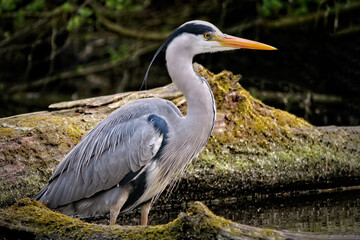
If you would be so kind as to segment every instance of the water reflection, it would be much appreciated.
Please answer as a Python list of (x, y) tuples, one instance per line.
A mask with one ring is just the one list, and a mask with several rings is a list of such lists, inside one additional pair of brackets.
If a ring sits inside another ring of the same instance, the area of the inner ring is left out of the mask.
[[(330, 234), (360, 234), (360, 190), (353, 190), (351, 191), (328, 193), (315, 193), (297, 196), (282, 196), (264, 197), (255, 196), (243, 198), (235, 197), (231, 198), (205, 201), (205, 203), (215, 214), (243, 224), (266, 228), (271, 228), (280, 230), (284, 230)], [(165, 224), (175, 219), (180, 212), (184, 212), (191, 203), (179, 205), (154, 206), (150, 213), (150, 225)], [(140, 214), (137, 209), (136, 211), (119, 217), (119, 224), (124, 225), (138, 225)]]
[(211, 207), (212, 211), (216, 214), (240, 223), (261, 227), (278, 229), (279, 230), (286, 230), (307, 232), (331, 234), (360, 234), (360, 191), (345, 192), (347, 193), (318, 194), (310, 196), (278, 198), (272, 198), (260, 200), (253, 202), (227, 204)]

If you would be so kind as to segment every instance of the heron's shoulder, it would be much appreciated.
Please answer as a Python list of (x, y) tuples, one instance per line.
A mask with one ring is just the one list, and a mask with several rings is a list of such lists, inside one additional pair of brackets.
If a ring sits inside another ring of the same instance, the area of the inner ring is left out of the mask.
[(164, 107), (170, 104), (172, 104), (172, 102), (168, 100), (160, 98), (142, 98), (144, 99), (140, 99), (130, 102), (120, 108), (123, 108), (129, 106), (129, 107), (134, 106), (150, 107), (151, 108), (155, 107), (159, 107), (163, 106)]
[(143, 116), (154, 115), (173, 117), (182, 117), (182, 115), (178, 108), (174, 105), (171, 101), (159, 98), (148, 98), (144, 99), (140, 99), (129, 103), (121, 107), (113, 112), (108, 118), (114, 118), (128, 120), (141, 117)]
[(168, 104), (170, 101), (160, 98), (142, 98), (144, 99), (140, 99), (130, 102), (120, 108), (135, 106), (147, 107), (151, 107), (149, 108), (153, 107), (160, 106)]

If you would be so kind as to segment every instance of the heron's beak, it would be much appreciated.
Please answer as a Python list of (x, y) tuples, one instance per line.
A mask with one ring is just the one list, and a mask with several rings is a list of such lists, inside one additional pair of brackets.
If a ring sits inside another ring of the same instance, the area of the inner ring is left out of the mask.
[(219, 35), (215, 37), (214, 40), (219, 42), (222, 46), (228, 47), (241, 48), (251, 49), (262, 50), (276, 50), (278, 49), (269, 45), (258, 42), (245, 39), (232, 36), (228, 35), (224, 35), (220, 36)]

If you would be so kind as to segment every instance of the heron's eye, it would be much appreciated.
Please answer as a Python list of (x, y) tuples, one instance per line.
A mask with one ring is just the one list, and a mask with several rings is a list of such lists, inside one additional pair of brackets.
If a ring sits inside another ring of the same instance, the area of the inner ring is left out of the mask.
[(204, 33), (204, 35), (203, 35), (205, 39), (210, 39), (211, 38), (211, 34), (209, 33)]

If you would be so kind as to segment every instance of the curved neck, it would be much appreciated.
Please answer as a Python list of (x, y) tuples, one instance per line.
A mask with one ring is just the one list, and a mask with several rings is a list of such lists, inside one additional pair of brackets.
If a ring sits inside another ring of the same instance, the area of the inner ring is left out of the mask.
[[(169, 74), (172, 80), (177, 87), (184, 95), (186, 99), (188, 107), (187, 115), (183, 118), (176, 118), (170, 137), (177, 139), (169, 142), (165, 147), (170, 149), (164, 152), (163, 156), (166, 161), (160, 161), (163, 165), (161, 170), (162, 182), (167, 183), (162, 185), (165, 186), (173, 180), (174, 173), (180, 174), (195, 156), (196, 158), (207, 142), (212, 131), (215, 121), (215, 108), (213, 94), (207, 82), (199, 77), (195, 72), (192, 65), (192, 61), (195, 54), (190, 47), (178, 40), (180, 38), (176, 38), (168, 46), (166, 52), (166, 63)], [(173, 149), (182, 149), (182, 154), (178, 155)]]
[(201, 123), (202, 119), (210, 121), (215, 119), (215, 113), (214, 98), (210, 88), (206, 81), (196, 74), (192, 65), (193, 55), (190, 50), (180, 44), (170, 44), (166, 52), (167, 69), (172, 80), (177, 87), (185, 96), (188, 107), (186, 118), (196, 120)]

